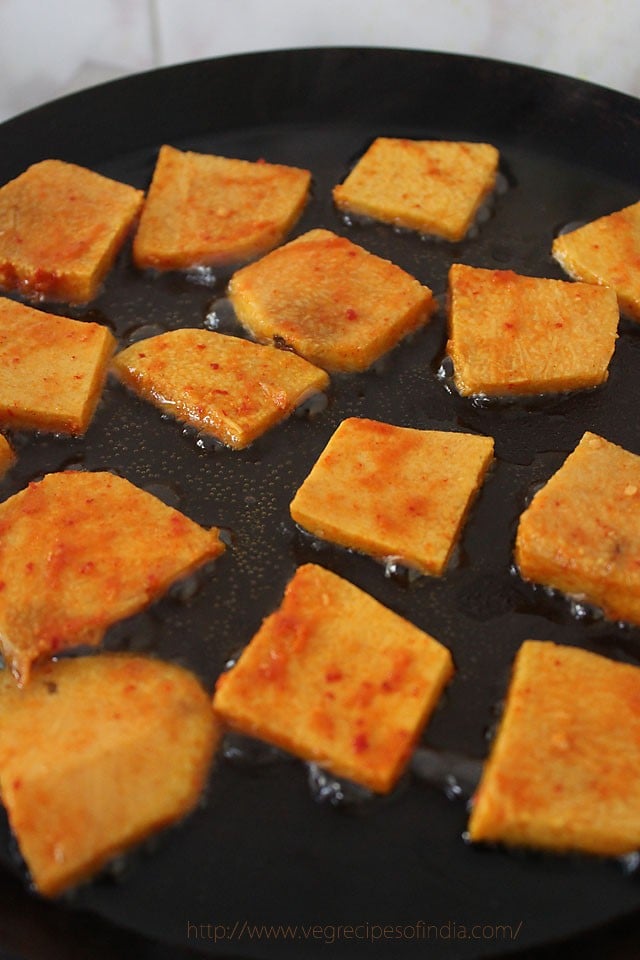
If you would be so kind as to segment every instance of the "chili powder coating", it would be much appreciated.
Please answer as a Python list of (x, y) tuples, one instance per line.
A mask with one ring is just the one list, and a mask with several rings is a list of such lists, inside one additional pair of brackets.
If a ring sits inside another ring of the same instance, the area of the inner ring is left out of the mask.
[(584, 650), (543, 641), (526, 641), (518, 652), (501, 723), (473, 803), (468, 832), (472, 841), (498, 842), (560, 852), (576, 851), (613, 857), (638, 850), (640, 843), (640, 669)]
[(216, 529), (207, 530), (128, 481), (110, 473), (70, 471), (48, 475), (0, 504), (0, 649), (15, 678), (26, 685), (33, 662), (79, 644), (99, 645), (108, 626), (145, 608), (176, 580), (224, 552)]
[(93, 300), (127, 236), (144, 200), (143, 192), (74, 164), (48, 159), (33, 165), (15, 179), (0, 187), (0, 288), (18, 291), (29, 298), (81, 303)]
[(306, 760), (319, 763), (335, 775), (348, 778), (381, 794), (390, 791), (406, 766), (414, 745), (454, 670), (451, 654), (443, 645), (347, 581), (318, 566), (309, 564), (299, 567), (287, 587), (281, 607), (266, 619), (234, 667), (218, 679), (213, 705), (219, 718), (234, 728), (282, 748)]
[(393, 559), (424, 574), (443, 575), (472, 503), (482, 483), (493, 456), (493, 438), (468, 434), (400, 427), (377, 421), (349, 418), (341, 423), (296, 494), (290, 507), (292, 517), (304, 529), (321, 538), (372, 556), (378, 560)]

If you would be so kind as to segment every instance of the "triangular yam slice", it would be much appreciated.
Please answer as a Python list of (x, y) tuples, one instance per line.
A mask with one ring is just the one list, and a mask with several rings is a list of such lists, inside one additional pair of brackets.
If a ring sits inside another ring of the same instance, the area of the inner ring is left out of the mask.
[(218, 736), (218, 726), (211, 712), (210, 699), (196, 678), (183, 668), (149, 658), (109, 654), (56, 660), (36, 667), (27, 689), (18, 688), (6, 671), (0, 674), (0, 787), (11, 825), (37, 891), (52, 897), (91, 875), (111, 859), (155, 831), (181, 819), (195, 807), (203, 789)]
[(48, 475), (0, 504), (0, 646), (6, 662), (20, 683), (28, 680), (32, 662), (78, 644), (99, 645), (106, 628), (117, 621), (138, 612), (163, 593), (170, 584), (221, 553), (224, 548), (216, 529), (206, 530), (176, 510), (122, 478), (111, 474), (70, 471)]
[(116, 356), (113, 365), (116, 374), (138, 394), (184, 422), (189, 423), (234, 448), (242, 448), (283, 419), (312, 394), (326, 389), (330, 380), (325, 372), (290, 352), (238, 338), (198, 329), (180, 329), (135, 343)]

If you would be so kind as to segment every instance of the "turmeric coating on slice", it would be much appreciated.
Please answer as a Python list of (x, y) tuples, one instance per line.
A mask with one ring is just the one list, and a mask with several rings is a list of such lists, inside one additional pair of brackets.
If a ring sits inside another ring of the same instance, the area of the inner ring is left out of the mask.
[(245, 261), (268, 251), (281, 242), (297, 221), (307, 201), (311, 180), (310, 171), (288, 166), (181, 151), (165, 144), (160, 150), (152, 181), (134, 241), (133, 256), (137, 267), (161, 270), (183, 270), (202, 265), (212, 266)]
[(640, 201), (620, 210), (597, 219), (575, 230), (556, 237), (553, 242), (552, 251), (554, 257), (571, 277), (589, 283), (606, 285), (616, 292), (621, 310), (635, 320), (640, 322)]
[(76, 165), (52, 159), (34, 164), (18, 177), (0, 188), (0, 288), (17, 290), (28, 298), (83, 303), (95, 298), (143, 203), (144, 195), (141, 191)]
[(602, 608), (607, 618), (640, 624), (640, 457), (588, 431), (560, 468), (537, 494), (520, 518), (516, 539), (515, 559), (523, 578), (552, 587)]
[(229, 294), (238, 319), (257, 339), (265, 342), (282, 341), (311, 362), (329, 371), (359, 372), (366, 369), (408, 334), (426, 323), (435, 308), (432, 292), (398, 266), (373, 254), (328, 230), (314, 229), (236, 272), (229, 285)]
[(392, 558), (404, 565), (430, 575), (443, 574), (475, 496), (494, 455), (492, 438), (460, 433), (405, 428), (366, 419), (350, 418), (341, 423), (293, 499), (290, 508), (293, 519), (302, 527), (316, 536), (382, 560)]
[(212, 714), (209, 697), (193, 674), (177, 666), (149, 658), (112, 654), (62, 659), (35, 667), (29, 687), (20, 690), (6, 671), (0, 673), (0, 788), (11, 826), (37, 891), (52, 898), (87, 878), (112, 859), (151, 834), (183, 818), (197, 806), (220, 732)]
[(542, 849), (559, 853), (573, 851), (615, 857), (638, 849), (640, 845), (640, 668), (576, 648), (539, 641), (526, 641), (518, 653), (501, 722), (473, 802), (468, 832), (471, 840)]
[(455, 263), (449, 271), (449, 339), (447, 350), (453, 362), (455, 386), (461, 395), (508, 396), (593, 388), (606, 380), (616, 341), (619, 313), (615, 295), (612, 290), (587, 284), (524, 276), (511, 271), (483, 269)]
[(408, 762), (414, 745), (454, 670), (448, 649), (344, 579), (314, 564), (300, 567), (288, 585), (280, 608), (266, 619), (233, 668), (218, 679), (213, 709), (221, 720), (244, 733), (259, 738), (327, 768), (334, 776), (345, 777), (381, 794), (391, 790)]
[(90, 424), (104, 384), (107, 369), (116, 341), (108, 329), (97, 323), (75, 320), (43, 312), (0, 296), (0, 424), (6, 428), (38, 430), (76, 435), (84, 434)]
[(113, 369), (123, 382), (141, 396), (178, 419), (191, 424), (236, 449), (245, 447), (260, 435), (284, 419), (309, 396), (327, 389), (330, 380), (325, 372), (292, 353), (239, 338), (199, 329), (181, 329), (137, 342), (114, 357)]
[(379, 137), (371, 145), (344, 181), (333, 189), (334, 201), (340, 210), (455, 241), (460, 240), (466, 235), (482, 202), (495, 186), (499, 155), (498, 150), (490, 144), (446, 141), (425, 141)]
[(171, 583), (224, 552), (216, 529), (206, 530), (187, 517), (122, 478), (106, 473), (71, 471), (47, 475), (0, 504), (0, 647), (6, 663), (20, 683), (27, 683), (33, 662), (79, 644), (99, 645), (108, 626), (143, 609), (166, 590)]

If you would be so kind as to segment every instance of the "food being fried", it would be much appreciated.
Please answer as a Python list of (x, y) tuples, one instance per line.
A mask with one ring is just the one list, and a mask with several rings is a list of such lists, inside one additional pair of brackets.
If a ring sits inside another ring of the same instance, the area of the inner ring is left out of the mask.
[(379, 137), (371, 145), (342, 184), (335, 187), (333, 193), (335, 203), (341, 210), (455, 241), (460, 240), (466, 235), (483, 200), (494, 189), (499, 158), (499, 151), (490, 144), (465, 142), (425, 141)]
[(299, 525), (318, 537), (370, 555), (379, 560), (393, 560), (426, 574), (440, 575), (444, 572), (471, 505), (482, 483), (493, 454), (493, 439), (486, 437), (460, 433), (405, 428), (367, 419), (350, 418), (340, 424), (291, 503), (291, 515)]
[(27, 683), (33, 662), (79, 644), (99, 644), (108, 626), (143, 609), (172, 583), (224, 551), (216, 529), (207, 530), (128, 481), (110, 473), (71, 471), (47, 475), (0, 504), (0, 650), (18, 682)]
[(427, 322), (435, 307), (431, 291), (396, 265), (373, 254), (328, 230), (314, 229), (236, 272), (230, 283), (229, 292), (238, 320), (260, 341), (282, 341), (311, 362), (330, 371), (362, 371), (397, 344), (403, 337)]
[(304, 759), (321, 764), (336, 776), (346, 777), (377, 792), (388, 792), (394, 785), (408, 761), (415, 742), (453, 672), (452, 658), (447, 648), (345, 580), (314, 564), (300, 567), (287, 587), (281, 607), (266, 619), (234, 667), (218, 679), (213, 708), (222, 720), (244, 733), (268, 741)]
[(560, 468), (537, 494), (520, 518), (514, 555), (521, 574), (525, 579), (552, 587), (602, 608), (609, 619), (640, 622), (640, 457), (588, 431)]
[(108, 329), (97, 323), (74, 320), (40, 311), (6, 298), (0, 298), (0, 424), (7, 428), (33, 429), (77, 435), (85, 433), (93, 416), (104, 382), (108, 365), (115, 346), (115, 339)]
[(518, 275), (512, 271), (482, 269), (455, 263), (449, 272), (449, 340), (447, 349), (454, 366), (454, 381), (459, 393), (466, 395), (479, 394), (505, 396), (592, 388), (606, 381), (616, 341), (619, 313), (615, 295), (612, 290), (587, 284)]
[(141, 191), (76, 165), (50, 159), (36, 163), (15, 179), (0, 188), (0, 287), (9, 290), (15, 289), (31, 298), (81, 303), (95, 298), (142, 205), (144, 196)]
[(538, 641), (526, 641), (518, 653), (500, 726), (473, 803), (468, 832), (472, 841), (488, 841), (560, 852), (573, 851), (613, 856), (637, 850), (640, 845), (640, 711), (640, 668), (576, 648)]
[(196, 806), (205, 782), (218, 736), (218, 725), (212, 714), (209, 697), (193, 674), (180, 667), (149, 658), (110, 654), (56, 660), (36, 667), (27, 689), (18, 688), (6, 670), (0, 673), (0, 788), (11, 826), (38, 892), (53, 897), (98, 871), (104, 864), (150, 834), (184, 817)]
[(640, 273), (638, 266), (640, 259), (640, 201), (611, 214), (597, 219), (583, 226), (555, 238), (552, 249), (553, 255), (569, 275), (579, 280), (611, 287), (616, 292), (621, 310), (636, 321), (640, 321)]
[(310, 171), (292, 167), (181, 151), (165, 144), (161, 149), (134, 243), (134, 260), (139, 267), (163, 270), (183, 270), (200, 265), (215, 265), (246, 260), (263, 253), (280, 243), (298, 219), (306, 203), (311, 181)]
[(115, 357), (114, 370), (121, 379), (140, 395), (179, 419), (192, 424), (234, 448), (242, 448), (286, 417), (309, 396), (328, 388), (329, 378), (325, 372), (290, 352), (238, 338), (198, 329), (180, 329), (134, 343)]

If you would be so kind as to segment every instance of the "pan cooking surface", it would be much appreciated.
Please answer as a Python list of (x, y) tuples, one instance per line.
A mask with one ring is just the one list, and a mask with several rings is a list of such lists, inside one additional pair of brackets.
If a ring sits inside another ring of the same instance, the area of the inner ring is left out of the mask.
[[(446, 276), (452, 261), (562, 279), (549, 253), (553, 236), (567, 225), (607, 213), (638, 200), (635, 169), (640, 143), (640, 107), (632, 98), (534, 70), (462, 57), (388, 50), (319, 49), (235, 57), (164, 70), (97, 88), (24, 115), (0, 128), (0, 182), (4, 182), (38, 159), (55, 155), (146, 189), (160, 144), (307, 167), (313, 172), (313, 195), (292, 236), (322, 225), (401, 265), (436, 292), (442, 307), (431, 322), (365, 374), (333, 377), (327, 409), (299, 414), (239, 453), (205, 441), (110, 381), (85, 439), (15, 434), (18, 464), (0, 486), (3, 499), (47, 471), (72, 468), (113, 469), (204, 524), (224, 527), (230, 547), (224, 557), (146, 611), (109, 631), (107, 648), (146, 651), (190, 666), (209, 688), (277, 604), (298, 563), (317, 562), (350, 580), (451, 647), (458, 670), (418, 749), (416, 761), (389, 798), (369, 797), (281, 754), (232, 737), (217, 760), (202, 806), (188, 819), (57, 905), (28, 895), (6, 825), (1, 840), (0, 921), (7, 949), (30, 958), (78, 955), (163, 958), (187, 956), (312, 957), (324, 948), (340, 956), (482, 957), (557, 941), (639, 909), (638, 881), (620, 863), (472, 848), (465, 843), (466, 801), (495, 726), (515, 651), (529, 637), (577, 645), (631, 663), (640, 663), (640, 630), (611, 623), (520, 581), (511, 564), (517, 518), (538, 486), (554, 472), (587, 428), (640, 454), (637, 417), (640, 335), (624, 318), (607, 385), (591, 392), (505, 403), (461, 399), (449, 387), (444, 369)], [(412, 427), (479, 432), (496, 438), (496, 462), (476, 503), (447, 576), (415, 579), (304, 535), (289, 519), (288, 503), (337, 425), (347, 416), (366, 416)], [(467, 240), (452, 245), (379, 224), (345, 220), (332, 206), (331, 190), (376, 135), (488, 141), (501, 149), (501, 183), (484, 220)], [(152, 276), (134, 270), (127, 247), (95, 302), (67, 313), (108, 324), (122, 343), (171, 328), (203, 326), (242, 335), (224, 294), (230, 273)], [(289, 927), (289, 933), (256, 930), (261, 924)]]

